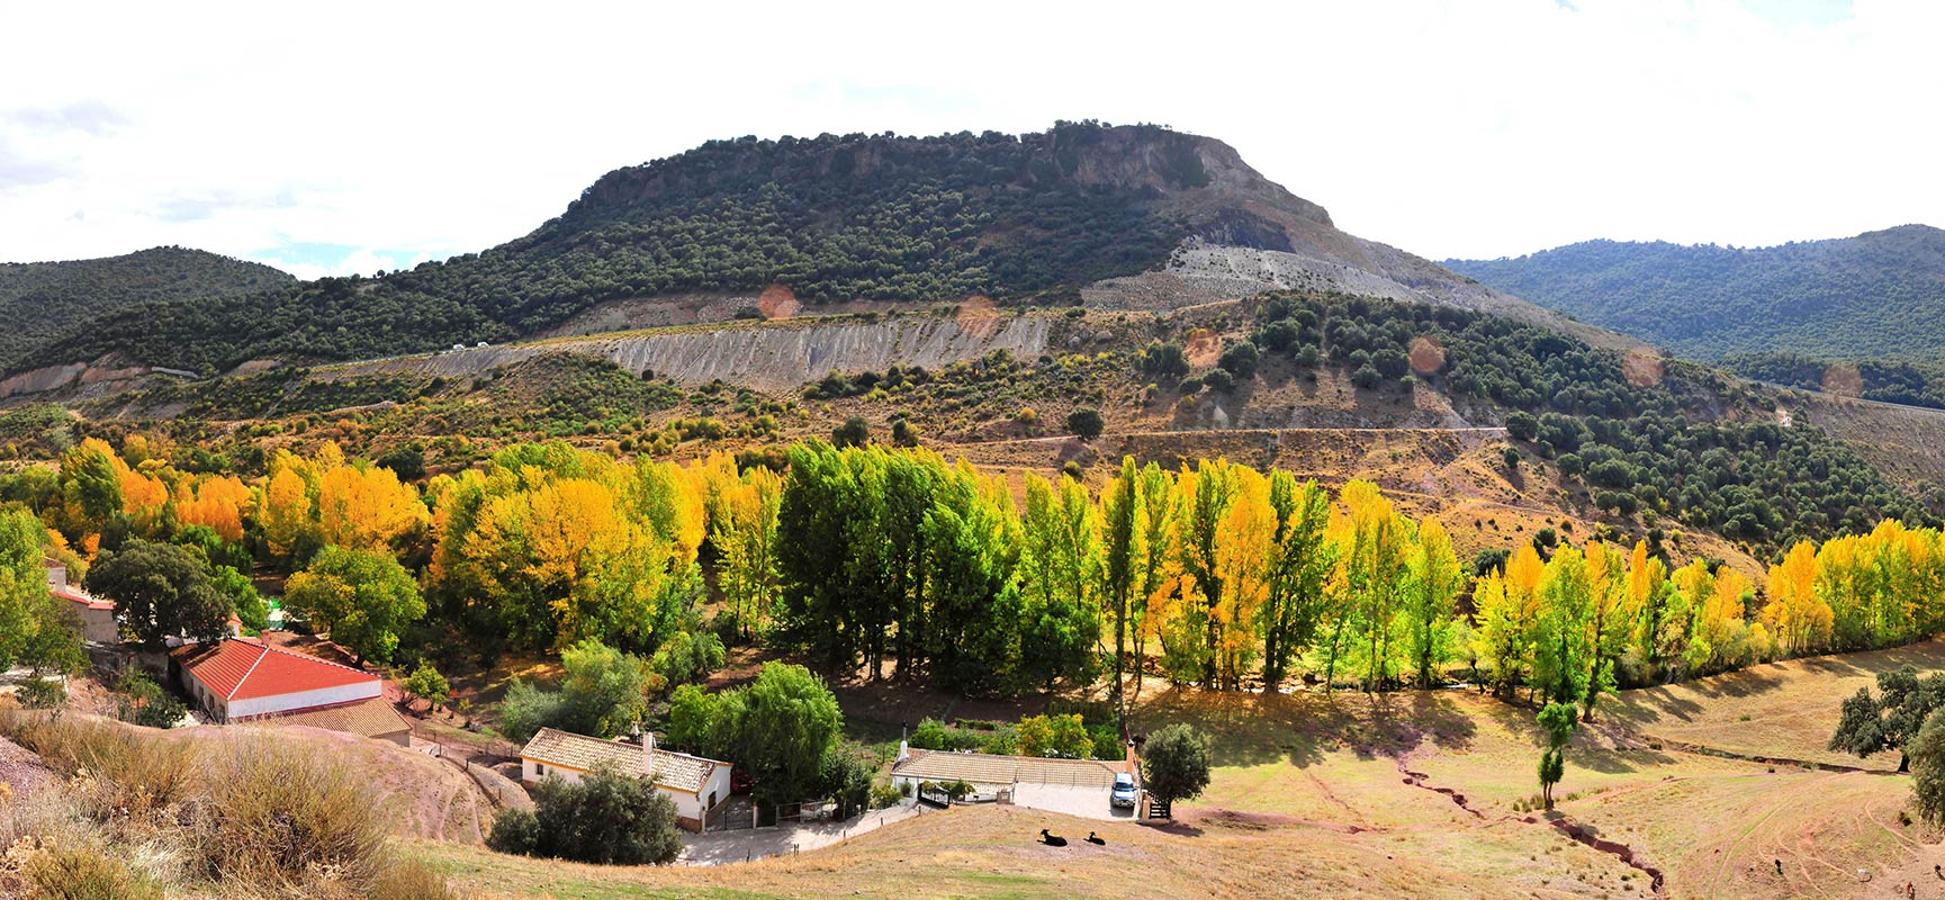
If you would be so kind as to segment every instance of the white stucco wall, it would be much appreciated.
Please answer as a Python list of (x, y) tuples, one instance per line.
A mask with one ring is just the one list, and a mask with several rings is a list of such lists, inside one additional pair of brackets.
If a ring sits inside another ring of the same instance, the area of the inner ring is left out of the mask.
[(205, 709), (220, 722), (345, 703), (381, 696), (382, 684), (376, 680), (361, 683), (265, 697), (226, 701), (202, 684), (192, 673), (188, 678), (192, 683), (192, 693), (202, 700)]
[[(731, 794), (731, 766), (716, 766), (710, 777), (704, 784), (699, 796), (657, 785), (656, 790), (673, 800), (679, 818), (700, 822), (706, 813), (705, 807), (713, 790), (718, 805)], [(530, 758), (522, 757), (522, 782), (533, 785), (553, 775), (568, 783), (578, 782), (582, 776), (579, 770), (548, 765)]]

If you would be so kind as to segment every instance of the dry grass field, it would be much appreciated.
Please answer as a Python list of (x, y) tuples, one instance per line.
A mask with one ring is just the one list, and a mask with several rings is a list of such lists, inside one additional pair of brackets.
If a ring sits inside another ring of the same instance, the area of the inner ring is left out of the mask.
[[(1945, 862), (1939, 834), (1906, 818), (1909, 778), (1891, 773), (1895, 759), (1867, 760), (1878, 772), (1833, 771), (1698, 752), (1697, 747), (1771, 759), (1859, 764), (1823, 750), (1841, 698), (1896, 665), (1945, 668), (1945, 645), (1931, 643), (1897, 650), (1795, 661), (1607, 699), (1570, 749), (1556, 814), (1533, 809), (1538, 738), (1530, 710), (1462, 689), (1371, 697), (1355, 693), (1217, 694), (1148, 683), (1136, 711), (1138, 729), (1189, 720), (1213, 734), (1215, 767), (1210, 788), (1168, 827), (1086, 821), (1011, 807), (956, 808), (868, 833), (838, 846), (797, 856), (710, 869), (607, 868), (510, 858), (459, 843), (419, 842), (412, 849), (463, 887), (491, 896), (1119, 896), (1422, 896), (1621, 897), (1654, 895), (1680, 897), (1897, 896), (1910, 881), (1920, 896), (1945, 896), (1931, 866)], [(1073, 838), (1099, 830), (1109, 846), (1043, 847), (1032, 839), (1043, 826)]]

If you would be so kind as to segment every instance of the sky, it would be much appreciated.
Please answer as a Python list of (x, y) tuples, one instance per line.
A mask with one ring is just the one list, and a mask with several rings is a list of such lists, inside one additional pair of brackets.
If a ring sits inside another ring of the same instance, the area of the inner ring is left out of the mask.
[(1332, 3), (644, 3), (6, 4), (0, 12), (0, 261), (89, 258), (173, 243), (270, 263), (304, 277), (392, 269), (488, 247), (532, 231), (606, 171), (678, 153), (711, 138), (862, 132), (1042, 131), (1058, 119), (1157, 123), (1222, 139), (1269, 178), (1330, 210), (1340, 228), (1429, 257), (1499, 257), (1597, 237), (1756, 246), (1838, 236), (1914, 222), (1945, 226), (1945, 114), (1945, 4), (1928, 0), (1348, 0)]

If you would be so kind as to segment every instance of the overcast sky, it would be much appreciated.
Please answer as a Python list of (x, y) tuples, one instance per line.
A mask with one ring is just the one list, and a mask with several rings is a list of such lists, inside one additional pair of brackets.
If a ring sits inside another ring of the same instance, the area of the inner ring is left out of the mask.
[(1341, 228), (1431, 257), (1514, 255), (1593, 237), (1764, 245), (1919, 222), (1944, 226), (1945, 2), (1779, 0), (1486, 0), (1446, 2), (1071, 4), (965, 4), (519, 4), (281, 4), (6, 4), (0, 21), (0, 260), (76, 259), (175, 243), (268, 262), (304, 276), (392, 268), (490, 246), (531, 231), (607, 170), (676, 153), (713, 137), (855, 132), (1041, 131), (1058, 118), (1159, 123), (1224, 139), (1271, 179), (1328, 208)]

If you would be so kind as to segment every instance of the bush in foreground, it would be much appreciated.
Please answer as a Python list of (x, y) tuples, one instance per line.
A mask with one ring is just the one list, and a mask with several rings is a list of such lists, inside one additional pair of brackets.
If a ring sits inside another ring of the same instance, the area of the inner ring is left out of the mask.
[(535, 793), (535, 810), (506, 809), (495, 821), (487, 845), (500, 852), (616, 865), (667, 864), (674, 861), (681, 849), (674, 803), (645, 780), (623, 775), (605, 764), (575, 783), (550, 777)]

